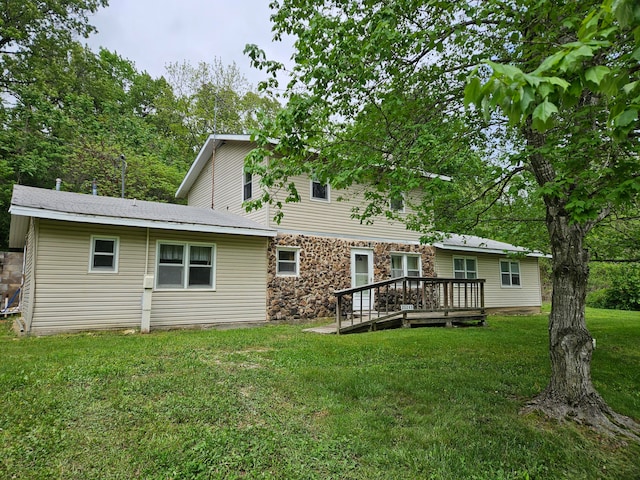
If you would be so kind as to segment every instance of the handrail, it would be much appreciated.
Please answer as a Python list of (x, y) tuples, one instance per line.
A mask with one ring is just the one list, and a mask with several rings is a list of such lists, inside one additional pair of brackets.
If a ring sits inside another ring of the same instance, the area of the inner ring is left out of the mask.
[(4, 313), (8, 311), (21, 290), (22, 286), (20, 286), (14, 293), (8, 301), (5, 298), (5, 305), (0, 309), (0, 313)]
[[(333, 292), (336, 297), (336, 321), (339, 334), (343, 317), (348, 318), (350, 309), (351, 324), (354, 325), (354, 318), (359, 312), (360, 320), (370, 322), (375, 318), (385, 317), (394, 312), (403, 312), (406, 321), (407, 311), (424, 312), (442, 312), (447, 316), (449, 312), (475, 310), (480, 310), (483, 314), (485, 309), (484, 296), (484, 289), (485, 279), (471, 279), (403, 276), (376, 282), (362, 286), (339, 290)], [(346, 300), (351, 297), (351, 306)], [(358, 308), (354, 308), (356, 303), (360, 304)]]

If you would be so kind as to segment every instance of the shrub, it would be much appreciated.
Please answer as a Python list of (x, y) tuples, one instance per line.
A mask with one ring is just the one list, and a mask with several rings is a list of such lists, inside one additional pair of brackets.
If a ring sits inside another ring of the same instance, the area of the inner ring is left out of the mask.
[(606, 303), (607, 289), (598, 289), (600, 290), (595, 290), (587, 293), (586, 301), (586, 305), (590, 307), (597, 308), (607, 308)]
[(611, 287), (605, 290), (605, 308), (625, 310), (635, 310), (640, 311), (640, 265), (635, 264), (621, 266), (616, 275), (612, 277), (612, 282)]

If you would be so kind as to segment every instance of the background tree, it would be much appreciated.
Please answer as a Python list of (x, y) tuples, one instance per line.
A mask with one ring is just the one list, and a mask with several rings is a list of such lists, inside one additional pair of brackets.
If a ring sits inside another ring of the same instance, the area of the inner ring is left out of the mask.
[(92, 181), (97, 180), (100, 195), (121, 196), (121, 154), (126, 158), (126, 196), (149, 200), (174, 201), (174, 194), (195, 155), (217, 122), (218, 131), (241, 133), (256, 123), (258, 111), (273, 112), (279, 104), (255, 93), (235, 65), (224, 67), (217, 58), (213, 64), (202, 63), (195, 68), (186, 63), (169, 64), (168, 71), (170, 82), (138, 71), (133, 63), (106, 49), (94, 52), (75, 39), (91, 34), (94, 29), (88, 23), (88, 14), (107, 4), (105, 0), (47, 1), (7, 1), (0, 12), (0, 183), (0, 244), (6, 245), (9, 228), (9, 205), (13, 183), (52, 188), (57, 177), (62, 178), (64, 190), (90, 192)]
[(95, 12), (100, 7), (106, 7), (108, 0), (5, 0), (0, 11), (0, 91), (11, 94), (15, 86), (33, 80), (24, 77), (32, 64), (46, 62), (52, 56), (65, 51), (67, 46), (74, 42), (76, 36), (86, 37), (95, 30), (88, 22), (88, 15)]
[(237, 134), (245, 133), (257, 125), (257, 117), (259, 112), (271, 118), (279, 108), (278, 102), (262, 96), (253, 91), (246, 78), (240, 71), (234, 62), (226, 67), (219, 58), (214, 58), (212, 63), (200, 62), (196, 67), (186, 61), (169, 63), (166, 67), (167, 79), (173, 90), (175, 98), (172, 107), (181, 118), (186, 130), (188, 141), (195, 152), (202, 146), (208, 135), (214, 132)]
[[(42, 150), (47, 142), (42, 138), (29, 138), (29, 132), (40, 120), (40, 114), (35, 108), (31, 111), (23, 110), (22, 115), (26, 130), (9, 131), (16, 113), (12, 111), (16, 104), (16, 89), (25, 90), (38, 81), (37, 73), (43, 70), (34, 67), (45, 65), (51, 58), (64, 52), (76, 36), (87, 37), (94, 29), (88, 22), (88, 15), (96, 11), (99, 7), (108, 5), (106, 0), (45, 0), (41, 1), (25, 0), (6, 0), (0, 9), (0, 209), (0, 231), (8, 233), (8, 215), (4, 214), (8, 208), (12, 185), (12, 178), (20, 179), (27, 175), (36, 174), (46, 170), (47, 166), (42, 164), (38, 150)], [(11, 160), (7, 157), (28, 148), (28, 140), (35, 140), (35, 143), (21, 163), (25, 172), (15, 172)], [(57, 145), (50, 161), (55, 162), (58, 157), (60, 145)]]
[[(615, 2), (616, 11), (633, 21), (628, 25), (614, 20), (612, 2), (490, 1), (477, 2), (401, 1), (323, 1), (282, 0), (272, 2), (275, 37), (286, 33), (296, 37), (294, 65), (286, 92), (287, 108), (254, 135), (264, 147), (255, 151), (247, 164), (263, 177), (264, 194), (254, 205), (298, 200), (291, 176), (310, 172), (340, 188), (357, 183), (365, 186), (368, 207), (353, 214), (364, 220), (387, 211), (388, 197), (410, 189), (423, 189), (423, 199), (407, 219), (409, 226), (429, 234), (435, 227), (460, 233), (497, 232), (503, 240), (523, 239), (528, 246), (548, 245), (553, 253), (553, 302), (550, 323), (551, 380), (546, 390), (529, 405), (555, 417), (582, 421), (604, 431), (638, 433), (638, 424), (611, 411), (592, 386), (590, 374), (592, 343), (583, 318), (588, 270), (587, 237), (592, 228), (623, 204), (636, 201), (640, 190), (638, 181), (637, 106), (638, 8), (630, 1)], [(246, 48), (256, 66), (275, 73), (283, 67), (267, 59), (255, 45)], [(535, 225), (538, 241), (512, 225)], [(430, 178), (423, 172), (452, 174), (453, 183)], [(269, 137), (281, 139), (274, 149), (266, 148)], [(275, 74), (263, 88), (277, 87)], [(537, 222), (512, 222), (513, 218)]]

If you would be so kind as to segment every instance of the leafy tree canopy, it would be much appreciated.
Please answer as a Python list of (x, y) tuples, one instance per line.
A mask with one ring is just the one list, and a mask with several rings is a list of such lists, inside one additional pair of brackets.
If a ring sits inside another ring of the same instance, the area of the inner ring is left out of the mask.
[(15, 85), (29, 80), (24, 78), (18, 78), (17, 71), (25, 74), (32, 62), (45, 62), (53, 55), (65, 50), (66, 46), (71, 43), (76, 35), (86, 37), (95, 30), (88, 22), (88, 15), (95, 12), (100, 7), (106, 7), (108, 0), (5, 0), (0, 11), (0, 90), (12, 92)]
[[(416, 212), (405, 219), (410, 226), (428, 232), (434, 227), (447, 231), (483, 234), (532, 246), (544, 244), (553, 255), (552, 277), (554, 286), (550, 328), (551, 379), (547, 388), (529, 406), (557, 418), (572, 418), (608, 432), (626, 431), (631, 437), (640, 432), (639, 425), (612, 412), (594, 389), (590, 379), (591, 339), (583, 319), (589, 256), (587, 245), (595, 226), (637, 211), (640, 186), (638, 155), (638, 113), (640, 36), (640, 8), (634, 0), (569, 2), (522, 0), (507, 2), (499, 0), (455, 2), (401, 0), (393, 3), (373, 0), (343, 1), (281, 0), (272, 2), (274, 35), (290, 34), (296, 38), (293, 70), (285, 94), (287, 108), (254, 135), (263, 148), (256, 150), (247, 165), (263, 177), (264, 195), (254, 205), (297, 200), (297, 193), (289, 178), (304, 172), (329, 180), (338, 188), (357, 183), (367, 185), (369, 206), (353, 214), (363, 219), (385, 212), (388, 197), (410, 189), (422, 190), (423, 200), (412, 205)], [(276, 73), (282, 66), (268, 60), (256, 45), (245, 49), (256, 66), (274, 74), (262, 87), (277, 89)], [(451, 183), (424, 172), (452, 175)], [(270, 138), (280, 139), (273, 148), (267, 148)]]
[(257, 117), (262, 114), (271, 119), (280, 106), (277, 101), (261, 96), (251, 88), (246, 78), (234, 63), (226, 67), (219, 58), (214, 58), (211, 63), (201, 62), (196, 66), (186, 62), (173, 62), (166, 65), (167, 79), (174, 92), (174, 101), (173, 108), (184, 126), (186, 137), (196, 152), (211, 133), (244, 133), (257, 126)]
[(196, 153), (216, 124), (219, 129), (244, 132), (255, 123), (259, 111), (274, 112), (279, 106), (253, 91), (235, 65), (225, 67), (218, 61), (193, 67), (186, 63), (168, 64), (166, 78), (152, 78), (148, 73), (138, 71), (133, 63), (104, 48), (95, 53), (76, 39), (90, 34), (94, 29), (88, 22), (88, 14), (107, 4), (106, 0), (51, 0), (39, 2), (21, 1), (6, 1), (0, 15), (0, 93), (0, 155), (0, 242), (6, 245), (9, 222), (8, 209), (13, 183), (53, 188), (56, 178), (61, 178), (64, 190), (90, 192), (92, 182), (96, 179), (100, 195), (121, 196), (122, 155), (126, 163), (125, 195), (148, 200), (174, 201), (174, 194)]

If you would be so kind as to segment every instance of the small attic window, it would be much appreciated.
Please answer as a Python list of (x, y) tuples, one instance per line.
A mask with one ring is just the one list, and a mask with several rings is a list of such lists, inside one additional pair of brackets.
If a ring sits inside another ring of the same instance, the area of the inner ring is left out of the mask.
[(329, 201), (329, 184), (320, 182), (316, 180), (312, 180), (311, 185), (311, 199), (314, 200)]
[(252, 174), (249, 172), (244, 172), (243, 175), (243, 201), (251, 200), (252, 196)]

